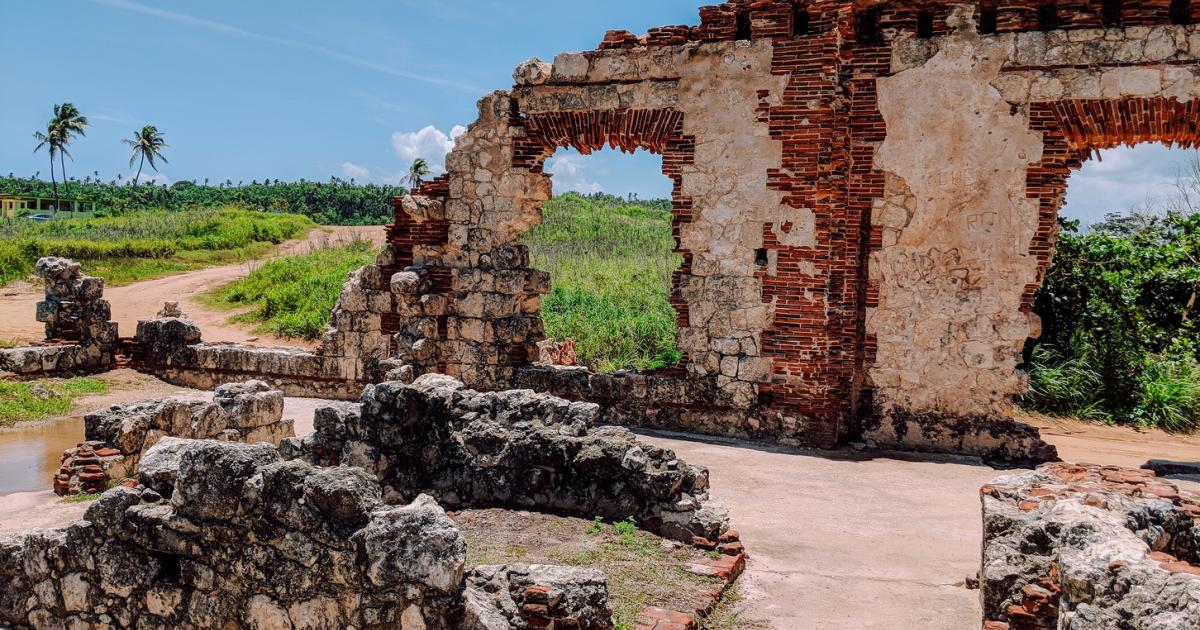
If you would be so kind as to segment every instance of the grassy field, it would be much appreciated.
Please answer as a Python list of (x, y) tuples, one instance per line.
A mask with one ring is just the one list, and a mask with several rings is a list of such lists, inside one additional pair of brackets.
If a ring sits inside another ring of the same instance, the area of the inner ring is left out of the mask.
[(670, 208), (663, 202), (624, 202), (615, 197), (566, 194), (555, 198), (543, 206), (544, 221), (522, 238), (531, 251), (532, 266), (550, 272), (553, 292), (543, 302), (542, 313), (548, 337), (555, 339), (575, 338), (580, 361), (599, 372), (623, 369), (648, 370), (676, 364), (682, 356), (676, 347), (676, 314), (669, 302), (672, 273), (679, 267), (682, 258), (673, 252)]
[(11, 426), (17, 422), (35, 420), (67, 413), (72, 407), (75, 398), (87, 394), (100, 394), (107, 391), (108, 386), (105, 382), (91, 378), (73, 378), (65, 380), (54, 379), (25, 382), (12, 382), (0, 381), (0, 426), (4, 427)]
[(258, 330), (282, 337), (318, 339), (328, 321), (348, 274), (354, 270), (374, 261), (379, 249), (366, 240), (357, 240), (345, 246), (313, 251), (307, 254), (278, 258), (267, 262), (253, 271), (245, 278), (202, 295), (203, 302), (226, 308), (251, 307), (249, 311), (235, 316), (233, 320), (258, 324)]
[(117, 285), (203, 267), (248, 260), (262, 256), (275, 244), (303, 235), (315, 225), (310, 219), (294, 214), (268, 213), (226, 207), (175, 211), (141, 211), (116, 217), (77, 219), (36, 222), (20, 219), (0, 221), (0, 285), (29, 276), (38, 257), (53, 255), (69, 257), (82, 263), (87, 273), (105, 278), (108, 285)]

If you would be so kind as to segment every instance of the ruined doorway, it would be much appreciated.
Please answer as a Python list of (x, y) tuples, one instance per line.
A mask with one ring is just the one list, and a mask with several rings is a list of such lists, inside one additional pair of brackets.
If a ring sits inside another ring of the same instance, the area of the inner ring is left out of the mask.
[(678, 314), (672, 303), (674, 278), (683, 261), (672, 230), (671, 180), (662, 176), (662, 156), (640, 148), (628, 154), (610, 148), (584, 154), (574, 149), (561, 149), (545, 161), (544, 170), (551, 175), (554, 197), (541, 206), (542, 222), (520, 237), (530, 251), (530, 266), (550, 273), (551, 292), (544, 297), (540, 311), (549, 345), (543, 359), (570, 361), (571, 348), (577, 362), (599, 372), (626, 370), (649, 372), (676, 367), (682, 358), (677, 342)]

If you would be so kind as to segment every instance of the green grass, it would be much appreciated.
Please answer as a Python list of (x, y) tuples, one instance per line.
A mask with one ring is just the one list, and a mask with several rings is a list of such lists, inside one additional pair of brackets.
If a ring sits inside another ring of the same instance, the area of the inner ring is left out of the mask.
[(93, 378), (75, 378), (66, 380), (42, 380), (26, 382), (16, 382), (0, 381), (0, 426), (11, 426), (17, 422), (35, 420), (67, 413), (72, 408), (75, 398), (87, 394), (97, 394), (106, 392), (108, 388), (107, 383)]
[(63, 256), (80, 261), (87, 273), (105, 278), (108, 284), (117, 285), (203, 267), (247, 260), (263, 256), (275, 244), (303, 235), (316, 225), (311, 220), (295, 214), (268, 213), (223, 207), (173, 211), (150, 210), (109, 217), (34, 222), (20, 219), (0, 219), (0, 285), (29, 276), (37, 259), (43, 256)]
[(233, 320), (258, 324), (258, 330), (282, 337), (318, 339), (328, 321), (347, 276), (350, 272), (374, 261), (379, 249), (366, 240), (358, 240), (344, 246), (314, 251), (307, 254), (283, 257), (272, 260), (251, 272), (247, 277), (203, 295), (202, 299), (207, 303), (228, 308), (251, 307), (250, 311), (235, 316)]
[(670, 211), (661, 204), (636, 202), (624, 203), (612, 198), (588, 198), (568, 193), (543, 204), (544, 220), (521, 239), (530, 249), (532, 267), (550, 272), (553, 288), (542, 304), (542, 316), (549, 339), (575, 339), (580, 361), (594, 369), (607, 372), (622, 369), (650, 370), (677, 364), (682, 356), (676, 346), (676, 314), (669, 301), (672, 273), (681, 265), (681, 257), (674, 253)]
[(93, 501), (102, 496), (102, 493), (79, 493), (81, 494), (70, 495), (63, 497), (62, 502), (64, 503), (73, 504)]

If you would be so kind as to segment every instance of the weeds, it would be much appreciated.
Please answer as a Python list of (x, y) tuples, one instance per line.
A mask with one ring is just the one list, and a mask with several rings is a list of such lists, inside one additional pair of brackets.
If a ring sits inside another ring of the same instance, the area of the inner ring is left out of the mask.
[(313, 251), (306, 254), (278, 258), (264, 263), (251, 271), (248, 276), (204, 295), (205, 301), (219, 306), (234, 307), (253, 307), (250, 311), (234, 316), (233, 320), (258, 324), (258, 330), (282, 337), (317, 339), (323, 332), (349, 273), (374, 261), (379, 250), (367, 240), (356, 240), (344, 246)]
[(310, 220), (299, 215), (266, 213), (224, 207), (171, 212), (158, 210), (137, 212), (120, 216), (35, 222), (18, 219), (0, 221), (0, 284), (29, 276), (38, 257), (63, 256), (82, 262), (89, 274), (104, 277), (109, 285), (115, 285), (191, 269), (243, 260), (263, 255), (275, 244), (303, 235), (315, 225)]
[(11, 426), (17, 422), (35, 420), (67, 413), (72, 408), (74, 399), (82, 395), (104, 393), (109, 388), (106, 382), (90, 378), (75, 378), (63, 381), (47, 380), (24, 382), (14, 382), (0, 381), (0, 426)]
[(63, 497), (62, 501), (63, 503), (74, 504), (93, 501), (99, 498), (103, 493), (81, 493)]
[(575, 340), (580, 361), (599, 372), (623, 369), (650, 370), (676, 364), (682, 356), (676, 346), (676, 314), (670, 303), (671, 275), (681, 265), (681, 257), (673, 252), (670, 205), (659, 202), (625, 202), (610, 196), (584, 197), (574, 193), (558, 196), (543, 205), (543, 222), (524, 236), (523, 241), (531, 250), (531, 266), (550, 272), (553, 292), (544, 299), (542, 313), (548, 338)]

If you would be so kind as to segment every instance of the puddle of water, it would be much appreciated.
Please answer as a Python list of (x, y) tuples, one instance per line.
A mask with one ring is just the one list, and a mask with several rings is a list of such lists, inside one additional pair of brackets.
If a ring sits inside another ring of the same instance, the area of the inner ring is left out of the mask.
[(84, 439), (83, 420), (79, 416), (16, 429), (0, 432), (0, 496), (13, 493), (48, 490), (59, 467), (63, 451), (76, 445)]
[[(18, 428), (0, 431), (0, 496), (13, 493), (48, 490), (52, 488), (53, 478), (59, 468), (63, 451), (76, 446), (84, 440), (84, 423), (81, 415), (43, 423), (24, 426), (18, 424)], [(284, 417), (294, 419), (296, 435), (304, 436), (312, 431), (314, 409), (327, 402), (319, 399), (285, 398)], [(211, 400), (211, 393), (206, 392), (175, 393), (174, 397)]]

